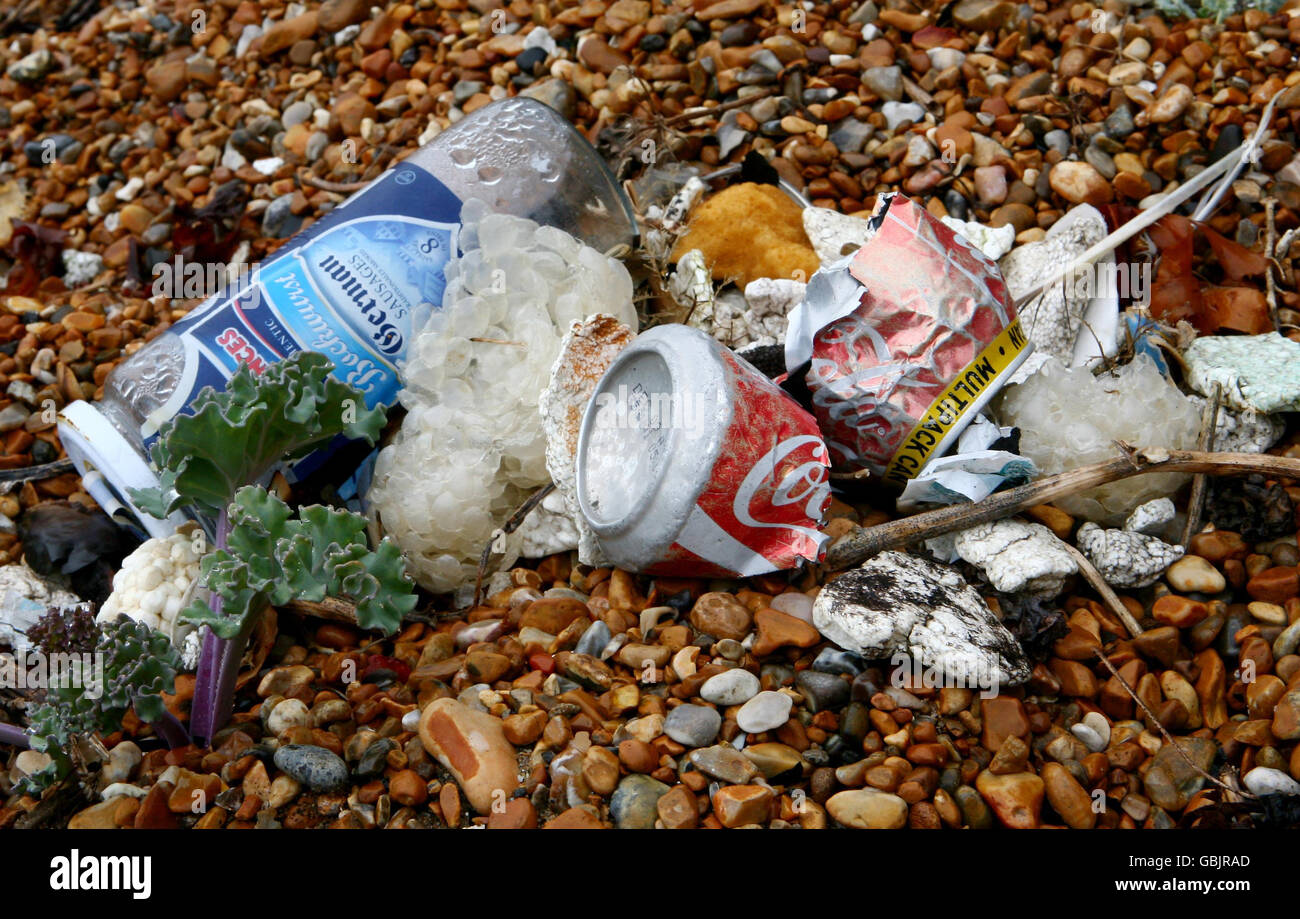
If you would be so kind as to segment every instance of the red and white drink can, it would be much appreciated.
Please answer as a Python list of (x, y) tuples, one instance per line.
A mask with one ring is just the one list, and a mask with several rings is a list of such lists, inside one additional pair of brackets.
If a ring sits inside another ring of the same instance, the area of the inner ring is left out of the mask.
[(825, 536), (818, 530), (830, 501), (829, 455), (814, 418), (758, 370), (701, 331), (682, 325), (663, 325), (639, 335), (607, 369), (586, 409), (577, 448), (576, 483), (581, 510), (608, 558), (619, 567), (656, 574), (715, 577), (746, 576), (793, 568), (821, 557)]

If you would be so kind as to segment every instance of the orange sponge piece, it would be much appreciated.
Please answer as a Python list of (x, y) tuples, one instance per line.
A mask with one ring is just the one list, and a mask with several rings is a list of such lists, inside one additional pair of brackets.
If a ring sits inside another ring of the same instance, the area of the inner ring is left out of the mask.
[(783, 278), (807, 281), (821, 265), (802, 226), (801, 208), (776, 186), (753, 183), (742, 183), (730, 186), (706, 199), (696, 210), (688, 225), (687, 232), (679, 239), (672, 256), (675, 262), (692, 249), (700, 249), (716, 281), (730, 280), (742, 286), (758, 278)]

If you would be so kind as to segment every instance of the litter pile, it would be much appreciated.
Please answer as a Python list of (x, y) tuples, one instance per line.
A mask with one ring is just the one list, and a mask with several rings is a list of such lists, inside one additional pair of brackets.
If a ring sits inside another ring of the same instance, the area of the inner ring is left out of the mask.
[(58, 23), (10, 16), (0, 116), (16, 138), (0, 171), (0, 241), (4, 254), (0, 530), (0, 827), (976, 828), (1279, 825), (1300, 789), (1300, 303), (1290, 254), (1300, 220), (1298, 2), (1200, 21), (1131, 6), (962, 0), (923, 12), (909, 4), (611, 3), (325, 3), (274, 8), (249, 3), (70, 6)]

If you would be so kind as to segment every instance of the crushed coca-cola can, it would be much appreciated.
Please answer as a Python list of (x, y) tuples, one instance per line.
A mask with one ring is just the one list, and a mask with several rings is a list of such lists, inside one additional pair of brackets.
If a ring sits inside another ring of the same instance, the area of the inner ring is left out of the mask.
[(790, 373), (803, 372), (813, 410), (837, 468), (866, 470), (901, 488), (935, 457), (942, 456), (1032, 350), (996, 263), (905, 195), (884, 195), (872, 215), (874, 234), (858, 251), (813, 274), (803, 302), (790, 312), (785, 361)]
[(814, 418), (755, 368), (701, 331), (682, 325), (661, 325), (641, 334), (616, 358), (602, 378), (584, 414), (576, 456), (576, 486), (581, 512), (609, 560), (618, 566), (649, 573), (713, 577), (746, 576), (793, 568), (820, 557), (825, 537), (818, 529), (830, 501), (829, 456)]

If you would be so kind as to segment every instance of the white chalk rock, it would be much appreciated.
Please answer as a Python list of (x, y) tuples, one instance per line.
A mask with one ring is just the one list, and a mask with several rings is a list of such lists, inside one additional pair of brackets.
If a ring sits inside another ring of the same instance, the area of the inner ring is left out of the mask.
[(1149, 586), (1157, 580), (1172, 563), (1184, 555), (1182, 546), (1170, 545), (1155, 537), (1131, 530), (1104, 529), (1089, 521), (1079, 528), (1077, 535), (1078, 547), (1111, 586), (1122, 588), (1137, 588)]
[(1030, 676), (1030, 663), (1016, 638), (998, 621), (978, 593), (953, 569), (897, 551), (887, 551), (828, 583), (817, 596), (813, 611), (814, 626), (827, 638), (843, 648), (877, 660), (903, 651), (927, 670), (933, 668), (946, 679), (963, 680), (967, 686), (986, 676), (1000, 684), (1023, 684)]
[(976, 221), (964, 221), (946, 215), (940, 218), (944, 224), (958, 233), (987, 256), (995, 261), (1010, 252), (1014, 244), (1016, 232), (1013, 224), (1006, 224), (996, 228), (987, 226)]
[(1044, 525), (1011, 519), (1005, 519), (977, 525), (957, 534), (954, 547), (962, 559), (980, 568), (996, 590), (1005, 593), (1024, 593), (1043, 598), (1051, 598), (1060, 594), (1068, 578), (1077, 573), (1077, 564), (1066, 546)]
[(1156, 534), (1174, 520), (1176, 513), (1176, 508), (1172, 500), (1166, 497), (1149, 501), (1135, 508), (1123, 525), (1123, 530), (1149, 535)]

